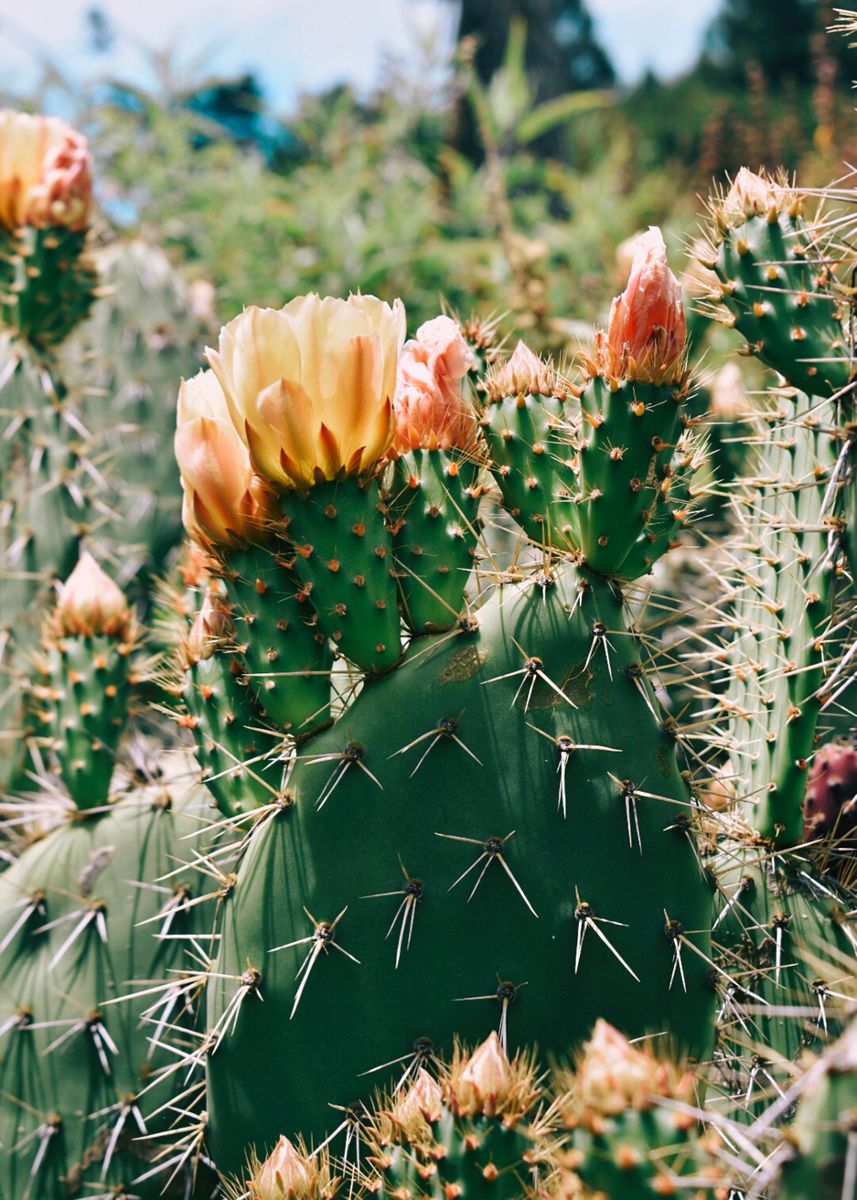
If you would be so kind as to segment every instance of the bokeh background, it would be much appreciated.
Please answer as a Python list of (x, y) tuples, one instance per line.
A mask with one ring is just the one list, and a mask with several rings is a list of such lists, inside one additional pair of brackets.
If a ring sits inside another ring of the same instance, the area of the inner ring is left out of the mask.
[(702, 195), (740, 165), (783, 165), (806, 185), (827, 183), (857, 157), (857, 135), (850, 81), (857, 72), (846, 39), (826, 32), (836, 19), (833, 5), (815, 0), (311, 0), (133, 0), (112, 0), (90, 7), (68, 0), (0, 2), (0, 101), (64, 114), (88, 132), (97, 157), (104, 228), (144, 236), (163, 246), (225, 319), (248, 303), (278, 303), (308, 289), (342, 294), (352, 288), (406, 299), (412, 328), (444, 303), (456, 310), (501, 313), (539, 349), (562, 353), (581, 326), (601, 317), (624, 272), (627, 239), (651, 223), (662, 224), (677, 262), (694, 237)]

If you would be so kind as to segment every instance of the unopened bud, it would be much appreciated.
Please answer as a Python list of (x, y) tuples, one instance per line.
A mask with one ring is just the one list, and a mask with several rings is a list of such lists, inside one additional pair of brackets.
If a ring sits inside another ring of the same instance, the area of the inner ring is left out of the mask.
[(108, 635), (124, 638), (128, 633), (131, 615), (127, 600), (121, 590), (88, 552), (83, 551), (77, 565), (61, 589), (56, 611), (56, 627), (61, 635)]

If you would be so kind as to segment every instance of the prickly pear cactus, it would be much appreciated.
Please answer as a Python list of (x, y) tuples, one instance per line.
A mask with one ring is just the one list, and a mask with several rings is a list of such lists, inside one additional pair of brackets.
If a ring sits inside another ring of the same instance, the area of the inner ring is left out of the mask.
[(89, 318), (62, 349), (62, 366), (67, 385), (86, 425), (100, 440), (109, 468), (106, 479), (108, 490), (101, 500), (112, 512), (109, 531), (122, 545), (121, 561), (117, 563), (118, 579), (124, 585), (136, 576), (146, 577), (159, 569), (179, 538), (181, 529), (177, 502), (180, 495), (178, 472), (170, 449), (175, 423), (176, 380), (193, 372), (213, 315), (191, 292), (159, 247), (140, 241), (112, 244), (99, 252), (97, 260), (100, 278), (99, 298)]
[[(472, 359), (460, 333), (447, 317), (428, 323), (404, 349), (398, 379), (392, 374), (403, 329), (400, 311), (366, 296), (344, 302), (303, 297), (279, 311), (250, 309), (223, 330), (212, 368), (183, 386), (176, 439), (187, 529), (219, 565), (221, 611), (199, 617), (186, 677), (187, 714), (209, 784), (226, 814), (245, 808), (247, 831), (222, 921), (219, 958), (209, 991), (210, 1029), (219, 1031), (208, 1069), (212, 1146), (221, 1170), (238, 1173), (248, 1152), (268, 1153), (282, 1134), (319, 1140), (331, 1124), (331, 1112), (454, 1049), (455, 1038), (478, 1043), (496, 1023), (512, 1043), (559, 1054), (580, 1043), (602, 1015), (634, 1037), (665, 1028), (686, 1053), (707, 1053), (715, 971), (707, 934), (712, 895), (692, 845), (692, 800), (677, 764), (675, 736), (646, 675), (650, 654), (632, 623), (619, 580), (641, 574), (667, 548), (686, 517), (684, 403), (688, 387), (680, 297), (657, 230), (642, 242), (631, 281), (586, 364), (587, 402), (527, 350), (491, 378), (490, 393), (545, 427), (542, 441), (517, 448), (544, 464), (562, 448), (573, 486), (546, 470), (539, 490), (517, 486), (504, 500), (525, 531), (540, 538), (562, 505), (576, 534), (557, 556), (552, 536), (538, 542), (533, 570), (481, 571), (482, 602), (467, 603), (478, 525), (475, 501), (494, 476), (502, 489), (511, 476), (480, 433), (491, 424), (487, 408), (475, 412), (461, 386)], [(250, 713), (234, 685), (246, 664), (249, 689), (279, 741), (245, 761), (251, 777), (241, 796), (240, 733)], [(308, 667), (300, 639), (320, 633), (344, 661), (331, 677), (330, 660)], [(311, 713), (300, 697), (309, 677), (327, 699)], [(304, 614), (296, 626), (291, 608), (296, 594)]]
[(63, 588), (45, 635), (44, 680), (36, 692), (46, 736), (40, 741), (44, 791), (6, 809), (11, 822), (30, 842), (0, 880), (0, 1028), (4, 1041), (0, 1069), (0, 1186), (5, 1194), (44, 1200), (87, 1194), (97, 1185), (113, 1193), (154, 1197), (180, 1180), (180, 1195), (189, 1195), (183, 1159), (165, 1164), (162, 1146), (151, 1140), (170, 1122), (166, 1114), (181, 1088), (172, 1057), (161, 1041), (165, 1027), (192, 1030), (195, 996), (201, 986), (184, 951), (194, 937), (198, 968), (205, 969), (204, 935), (210, 927), (217, 891), (209, 897), (185, 864), (194, 858), (185, 841), (199, 838), (208, 804), (204, 789), (188, 785), (188, 770), (181, 754), (165, 768), (145, 760), (156, 753), (151, 743), (142, 752), (140, 777), (114, 766), (133, 681), (134, 624), (124, 596), (89, 555), (85, 555)]
[[(791, 383), (814, 388), (813, 396), (792, 389), (777, 391), (749, 423), (755, 459), (736, 499), (741, 531), (731, 557), (736, 566), (718, 634), (727, 629), (727, 690), (712, 697), (724, 725), (710, 737), (713, 754), (728, 751), (721, 770), (737, 805), (727, 819), (715, 867), (720, 897), (713, 929), (722, 970), (721, 1047), (735, 1054), (728, 1085), (739, 1111), (755, 1113), (787, 1083), (792, 1063), (805, 1045), (820, 1045), (838, 1031), (851, 988), (828, 981), (852, 975), (856, 940), (848, 912), (854, 907), (848, 889), (830, 873), (830, 846), (815, 836), (806, 847), (804, 803), (822, 711), (837, 699), (846, 662), (853, 606), (841, 548), (841, 477), (837, 462), (838, 401), (830, 394), (847, 379), (829, 374), (843, 366), (833, 343), (838, 335), (831, 293), (805, 298), (809, 287), (798, 199), (784, 189), (742, 170), (729, 195), (715, 205), (712, 239), (720, 254), (712, 263), (721, 278), (723, 301), (760, 358), (779, 369)], [(752, 273), (761, 296), (748, 307), (743, 285), (728, 282), (738, 271), (733, 255)], [(770, 257), (786, 236), (786, 223), (791, 231), (787, 261)], [(786, 322), (802, 313), (797, 334)]]

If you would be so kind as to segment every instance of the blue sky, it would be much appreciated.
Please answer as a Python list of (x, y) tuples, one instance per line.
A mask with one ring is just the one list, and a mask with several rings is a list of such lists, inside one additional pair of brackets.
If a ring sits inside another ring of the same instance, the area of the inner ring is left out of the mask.
[[(177, 47), (179, 61), (188, 65), (198, 57), (208, 70), (231, 74), (250, 69), (258, 73), (274, 106), (287, 110), (296, 94), (346, 79), (368, 89), (377, 78), (385, 56), (391, 53), (416, 62), (415, 48), (421, 39), (447, 44), (454, 26), (454, 5), (443, 0), (232, 0), (102, 0), (101, 6), (124, 36), (109, 58), (95, 58), (87, 52), (82, 14), (90, 4), (76, 0), (0, 0), (0, 85), (25, 90), (35, 77), (35, 56), (48, 54), (68, 75), (84, 76), (111, 71), (145, 82), (145, 48)], [(681, 72), (695, 57), (703, 30), (718, 7), (720, 0), (589, 0), (601, 36), (624, 80), (634, 80), (650, 65), (665, 76)]]

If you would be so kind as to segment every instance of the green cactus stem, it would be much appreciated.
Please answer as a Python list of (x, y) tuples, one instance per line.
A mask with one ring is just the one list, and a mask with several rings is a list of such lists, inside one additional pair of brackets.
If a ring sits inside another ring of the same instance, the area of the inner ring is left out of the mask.
[(87, 316), (95, 297), (98, 280), (94, 266), (86, 253), (87, 232), (58, 227), (40, 228), (26, 226), (16, 230), (0, 229), (0, 323), (35, 345), (42, 347), (56, 346)]
[(281, 503), (294, 553), (294, 569), (318, 617), (319, 628), (355, 666), (371, 674), (390, 668), (401, 656), (401, 638), (392, 537), (386, 519), (377, 479), (362, 481), (348, 477), (332, 481), (319, 482), (305, 496), (293, 491), (282, 496)]
[(729, 321), (746, 339), (750, 352), (784, 376), (791, 385), (808, 394), (824, 397), (840, 392), (850, 380), (851, 367), (842, 332), (841, 302), (835, 292), (829, 258), (825, 250), (824, 233), (806, 225), (799, 194), (742, 169), (728, 198), (714, 202), (709, 251), (703, 251), (703, 266), (715, 272), (720, 284), (715, 296), (729, 312)]
[(280, 730), (300, 736), (330, 719), (330, 675), (332, 656), (324, 633), (318, 626), (316, 614), (289, 563), (272, 547), (253, 545), (224, 552), (222, 574), (228, 596), (235, 606), (236, 632), (247, 667), (251, 686), (270, 724)]
[[(450, 1054), (455, 1035), (475, 1042), (506, 1016), (513, 1044), (538, 1044), (546, 1054), (568, 1052), (602, 1015), (633, 1036), (669, 1028), (676, 1043), (704, 1055), (711, 1027), (710, 884), (702, 875), (687, 833), (689, 796), (676, 766), (674, 738), (659, 718), (640, 663), (640, 647), (624, 623), (622, 597), (609, 583), (566, 567), (540, 586), (502, 587), (458, 633), (414, 639), (399, 669), (369, 682), (337, 723), (302, 746), (289, 785), (295, 800), (250, 840), (224, 914), (218, 971), (227, 978), (253, 968), (264, 1004), (249, 996), (209, 1064), (209, 1101), (214, 1154), (224, 1171), (240, 1171), (248, 1145), (263, 1154), (283, 1131), (319, 1139), (330, 1126), (330, 1105), (349, 1105), (371, 1084), (386, 1086), (429, 1053)], [(208, 1018), (215, 1024), (234, 998), (234, 984), (213, 981)]]
[(458, 454), (440, 449), (414, 449), (400, 456), (394, 464), (391, 493), (388, 505), (394, 532), (393, 539), (402, 610), (406, 626), (415, 634), (443, 631), (454, 627), (463, 611), (465, 593), (473, 566), (479, 534), (480, 465)]

